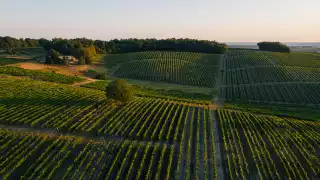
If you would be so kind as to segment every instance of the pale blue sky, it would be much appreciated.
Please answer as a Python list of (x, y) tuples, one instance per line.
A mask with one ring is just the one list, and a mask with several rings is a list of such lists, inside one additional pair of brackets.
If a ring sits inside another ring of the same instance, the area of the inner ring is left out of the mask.
[(43, 37), (47, 38), (58, 37), (72, 38), (77, 37), (83, 37), (107, 40), (115, 38), (148, 38), (153, 37), (157, 38), (182, 37), (215, 40), (223, 42), (252, 42), (264, 40), (288, 42), (320, 42), (320, 0), (0, 0), (0, 36), (28, 37), (37, 38)]

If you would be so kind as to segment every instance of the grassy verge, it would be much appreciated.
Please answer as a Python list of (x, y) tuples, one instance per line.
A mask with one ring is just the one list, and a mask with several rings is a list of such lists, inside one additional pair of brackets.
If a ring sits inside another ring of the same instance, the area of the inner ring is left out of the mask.
[(29, 77), (33, 79), (45, 81), (60, 83), (65, 84), (72, 84), (76, 82), (80, 82), (84, 80), (85, 79), (75, 76), (70, 76), (54, 73), (56, 72), (45, 72), (34, 70), (29, 70), (17, 67), (5, 66), (1, 67), (0, 68), (0, 74), (5, 74), (15, 76), (25, 76)]
[(291, 117), (312, 120), (316, 121), (320, 121), (320, 109), (318, 108), (302, 106), (284, 105), (276, 105), (256, 104), (235, 103), (225, 103), (222, 108), (231, 109), (245, 111), (253, 113), (262, 114), (273, 115)]
[[(129, 82), (133, 87), (137, 96), (149, 97), (153, 97), (162, 98), (180, 101), (191, 102), (204, 104), (208, 104), (211, 102), (212, 98), (212, 94), (204, 93), (199, 92), (199, 93), (195, 92), (183, 91), (181, 88), (180, 90), (176, 89), (165, 89), (153, 88), (145, 86), (134, 84), (133, 84)], [(107, 85), (110, 81), (105, 80), (107, 81), (97, 81), (95, 82), (82, 85), (80, 86), (105, 91)]]

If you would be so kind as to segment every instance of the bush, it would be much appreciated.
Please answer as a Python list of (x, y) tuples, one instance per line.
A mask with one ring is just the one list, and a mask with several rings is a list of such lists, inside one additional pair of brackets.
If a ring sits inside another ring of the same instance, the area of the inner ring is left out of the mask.
[(123, 80), (119, 79), (112, 82), (106, 87), (106, 95), (109, 99), (110, 98), (126, 103), (132, 100), (134, 96), (134, 91), (131, 85), (130, 85)]
[(99, 72), (95, 70), (89, 70), (86, 72), (86, 76), (96, 79), (103, 80), (107, 80), (107, 73), (103, 72)]
[(82, 55), (79, 59), (79, 65), (85, 65), (85, 60), (83, 56)]
[(98, 73), (98, 75), (94, 78), (96, 79), (103, 80), (107, 80), (107, 74), (105, 73)]

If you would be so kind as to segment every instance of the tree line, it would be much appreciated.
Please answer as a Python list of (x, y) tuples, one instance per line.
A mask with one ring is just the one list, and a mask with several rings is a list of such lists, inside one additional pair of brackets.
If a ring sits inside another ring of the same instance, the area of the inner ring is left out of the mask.
[(16, 48), (33, 47), (40, 47), (39, 41), (38, 39), (24, 38), (26, 39), (21, 38), (19, 39), (11, 37), (5, 36), (7, 37), (0, 37), (0, 49), (11, 49)]
[(123, 53), (143, 51), (183, 51), (190, 52), (213, 53), (224, 53), (227, 49), (227, 45), (223, 43), (219, 43), (215, 41), (204, 40), (190, 39), (177, 39), (173, 38), (169, 39), (133, 39), (135, 38), (127, 39), (116, 39), (108, 41), (97, 40), (93, 40), (85, 38), (68, 39), (56, 38), (51, 40), (43, 39), (29, 39), (31, 38), (21, 39), (23, 38), (18, 39), (6, 36), (8, 37), (0, 37), (0, 48), (5, 49), (11, 48), (30, 47), (43, 47), (46, 49), (53, 49), (63, 54), (69, 54), (74, 53), (73, 50), (76, 49), (86, 48), (92, 46), (93, 46), (98, 54), (109, 53), (111, 54), (116, 53)]
[(279, 52), (285, 52), (289, 53), (290, 52), (290, 48), (286, 45), (282, 43), (278, 42), (271, 42), (263, 41), (265, 42), (260, 42), (256, 45), (258, 45), (260, 50), (266, 51)]

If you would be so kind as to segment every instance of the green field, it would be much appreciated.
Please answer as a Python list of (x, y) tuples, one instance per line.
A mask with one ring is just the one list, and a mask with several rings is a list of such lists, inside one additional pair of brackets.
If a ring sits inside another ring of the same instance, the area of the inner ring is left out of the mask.
[(278, 53), (268, 52), (264, 52), (264, 55), (268, 56), (270, 58), (274, 59), (277, 64), (285, 66), (294, 66), (307, 67), (320, 68), (320, 54), (318, 53), (311, 53), (295, 52), (288, 54)]
[[(320, 178), (320, 69), (317, 65), (317, 55), (309, 53), (298, 53), (284, 54), (244, 50), (231, 50), (222, 55), (182, 52), (162, 52), (154, 51), (105, 55), (102, 62), (110, 76), (108, 80), (86, 81), (84, 76), (69, 76), (48, 72), (5, 66), (0, 66), (0, 179), (52, 179), (56, 180), (79, 179), (175, 179), (179, 180), (245, 179), (314, 179)], [(122, 78), (132, 85), (135, 96), (131, 102), (123, 103), (106, 97), (106, 86), (116, 78)], [(4, 65), (16, 62), (4, 61)], [(33, 49), (33, 53), (39, 50)]]
[(274, 53), (254, 51), (241, 51), (231, 51), (226, 54), (226, 60), (223, 67), (224, 71), (221, 80), (220, 93), (226, 100), (231, 101), (249, 102), (279, 104), (307, 105), (316, 106), (320, 106), (320, 69), (316, 64), (320, 59), (317, 59), (318, 55), (313, 53), (293, 53), (289, 54), (283, 53)]
[(214, 87), (219, 69), (219, 64), (221, 59), (221, 55), (216, 55), (199, 53), (167, 52), (152, 52), (141, 52), (106, 56), (104, 60), (106, 67), (111, 68), (116, 67), (111, 75), (116, 77), (151, 81), (166, 82), (177, 84), (186, 85), (206, 87)]
[[(130, 81), (128, 82), (133, 84), (132, 85), (134, 91), (137, 96), (146, 97), (153, 97), (158, 98), (169, 99), (179, 101), (189, 102), (200, 103), (208, 104), (211, 103), (213, 95), (215, 95), (210, 88), (209, 90), (201, 88), (194, 88), (188, 89), (188, 87), (183, 86), (181, 87), (172, 85), (172, 84), (167, 85), (159, 84), (163, 86), (157, 87), (157, 85), (155, 84), (145, 84), (134, 81)], [(110, 80), (104, 80), (106, 81), (101, 80), (103, 81), (98, 81), (82, 85), (80, 86), (98, 90), (105, 91), (106, 90), (106, 86), (109, 84)]]

